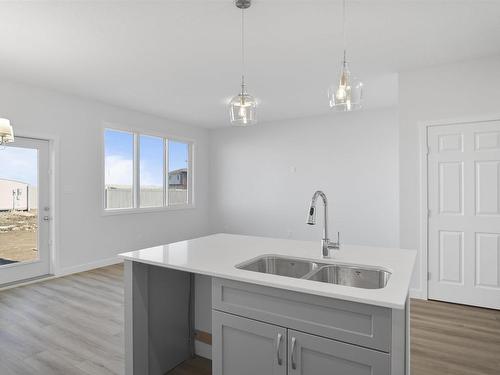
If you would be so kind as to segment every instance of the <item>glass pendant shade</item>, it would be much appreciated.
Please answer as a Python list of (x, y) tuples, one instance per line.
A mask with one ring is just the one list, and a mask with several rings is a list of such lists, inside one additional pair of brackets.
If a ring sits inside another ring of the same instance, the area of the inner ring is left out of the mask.
[(230, 120), (231, 125), (234, 126), (243, 127), (253, 125), (257, 123), (257, 100), (246, 92), (245, 79), (245, 52), (244, 21), (244, 10), (249, 8), (251, 5), (251, 0), (235, 0), (235, 4), (237, 8), (241, 9), (241, 68), (242, 73), (241, 88), (241, 92), (236, 96), (232, 98), (229, 104)]
[(14, 142), (14, 135), (12, 125), (11, 127), (10, 122), (8, 119), (0, 118), (0, 145), (1, 145), (9, 143)]
[(237, 126), (249, 126), (257, 123), (256, 109), (257, 111), (257, 103), (254, 97), (247, 94), (244, 89), (240, 94), (234, 97), (230, 102), (230, 120), (232, 125)]
[(363, 96), (363, 83), (351, 74), (346, 57), (347, 48), (346, 33), (346, 0), (343, 0), (342, 5), (342, 23), (343, 49), (343, 57), (341, 70), (338, 84), (331, 86), (328, 91), (329, 103), (330, 108), (339, 111), (350, 111), (362, 108), (361, 107)]
[(363, 96), (363, 84), (351, 74), (347, 62), (343, 61), (342, 67), (338, 85), (334, 85), (328, 89), (329, 102), (330, 108), (340, 111), (350, 111), (362, 108), (361, 107)]

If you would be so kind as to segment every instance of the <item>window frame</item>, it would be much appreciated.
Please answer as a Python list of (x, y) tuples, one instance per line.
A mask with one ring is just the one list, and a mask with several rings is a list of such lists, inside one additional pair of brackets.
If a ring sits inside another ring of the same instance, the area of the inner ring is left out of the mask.
[[(100, 207), (103, 216), (125, 214), (154, 212), (186, 210), (195, 208), (194, 179), (194, 174), (195, 140), (186, 138), (181, 136), (171, 135), (148, 130), (124, 126), (114, 123), (104, 122), (100, 138), (102, 143), (101, 152), (101, 178), (100, 187), (101, 191), (100, 195), (101, 199)], [(106, 153), (105, 134), (106, 130), (129, 133), (133, 135), (133, 207), (125, 208), (105, 208), (106, 201), (105, 197), (106, 191), (105, 170), (106, 172)], [(163, 141), (163, 205), (155, 207), (140, 207), (140, 135), (161, 138)], [(169, 173), (168, 168), (168, 140), (188, 144), (187, 179), (188, 188), (187, 191), (188, 202), (184, 204), (180, 204), (168, 205), (168, 177)]]

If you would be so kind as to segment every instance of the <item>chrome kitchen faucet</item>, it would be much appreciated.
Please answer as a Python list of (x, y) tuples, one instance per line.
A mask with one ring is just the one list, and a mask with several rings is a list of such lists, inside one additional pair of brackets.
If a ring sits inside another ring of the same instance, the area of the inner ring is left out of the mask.
[(308, 215), (307, 224), (312, 225), (316, 225), (316, 202), (318, 197), (322, 198), (324, 206), (324, 225), (322, 243), (322, 253), (323, 257), (330, 257), (329, 250), (332, 249), (340, 250), (340, 234), (338, 231), (337, 242), (332, 242), (328, 237), (328, 204), (326, 195), (321, 191), (317, 190), (314, 194), (312, 198), (310, 207)]

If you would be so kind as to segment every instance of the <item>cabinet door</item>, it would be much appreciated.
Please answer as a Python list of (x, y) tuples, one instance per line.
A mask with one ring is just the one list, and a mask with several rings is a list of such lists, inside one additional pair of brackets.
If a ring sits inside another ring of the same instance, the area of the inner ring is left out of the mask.
[(389, 354), (344, 343), (329, 339), (291, 330), (288, 330), (288, 375), (390, 375), (390, 358)]
[(213, 363), (213, 375), (286, 375), (287, 366), (286, 361), (286, 329), (284, 328), (216, 311), (212, 311), (212, 319), (213, 351), (212, 355)]

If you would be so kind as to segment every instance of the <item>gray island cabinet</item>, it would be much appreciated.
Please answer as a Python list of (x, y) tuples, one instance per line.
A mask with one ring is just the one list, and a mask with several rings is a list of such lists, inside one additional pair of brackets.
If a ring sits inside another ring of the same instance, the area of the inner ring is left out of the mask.
[[(209, 236), (121, 254), (124, 260), (125, 308), (125, 375), (164, 375), (194, 355), (194, 316), (204, 317), (212, 332), (212, 375), (409, 375), (409, 306), (408, 292), (415, 256), (415, 251), (406, 250), (345, 245), (335, 255), (335, 259), (323, 259), (316, 243), (312, 242), (223, 234)], [(390, 272), (390, 277), (384, 286), (376, 289), (354, 287), (250, 271), (241, 268), (247, 261), (278, 256), (296, 259), (289, 264), (296, 264), (296, 260), (330, 263), (328, 267), (342, 264), (361, 265)], [(210, 283), (195, 291), (195, 275), (203, 275), (205, 281)], [(203, 304), (194, 298), (203, 290)]]
[[(213, 277), (212, 282), (212, 345), (213, 375), (391, 375), (409, 374), (407, 357), (408, 301), (405, 309), (393, 309), (219, 278)], [(126, 375), (163, 375), (192, 355), (193, 312), (189, 298), (192, 281), (192, 273), (125, 260), (125, 309)]]
[(405, 375), (406, 359), (406, 311), (362, 304), (227, 280), (214, 278), (212, 282), (212, 323), (213, 343), (212, 354), (214, 375), (252, 375), (256, 374), (325, 375)]

